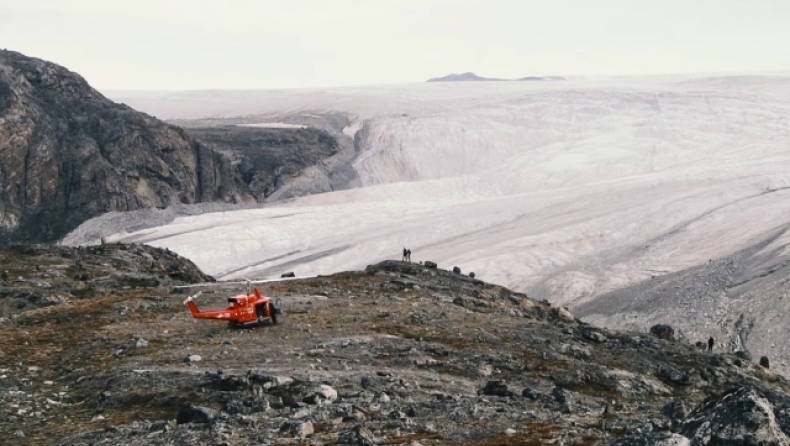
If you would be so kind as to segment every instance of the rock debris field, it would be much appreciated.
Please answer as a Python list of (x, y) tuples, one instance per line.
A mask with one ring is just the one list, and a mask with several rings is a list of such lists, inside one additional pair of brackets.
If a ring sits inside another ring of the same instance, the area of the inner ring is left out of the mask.
[[(790, 386), (785, 378), (743, 355), (712, 353), (675, 338), (672, 327), (656, 327), (651, 332), (614, 332), (584, 323), (565, 309), (470, 277), (468, 271), (452, 272), (453, 266), (384, 261), (361, 270), (263, 285), (263, 293), (282, 300), (285, 311), (277, 324), (238, 330), (217, 321), (194, 321), (181, 303), (189, 294), (175, 285), (211, 280), (184, 259), (166, 251), (139, 245), (110, 244), (78, 249), (41, 246), (4, 250), (0, 256), (4, 302), (12, 295), (13, 305), (4, 305), (0, 327), (0, 438), (18, 445), (294, 445), (416, 445), (577, 444), (581, 445), (788, 444), (790, 428)], [(198, 300), (200, 308), (222, 307), (227, 297), (244, 291), (244, 285), (212, 283)], [(86, 292), (65, 294), (78, 283)]]

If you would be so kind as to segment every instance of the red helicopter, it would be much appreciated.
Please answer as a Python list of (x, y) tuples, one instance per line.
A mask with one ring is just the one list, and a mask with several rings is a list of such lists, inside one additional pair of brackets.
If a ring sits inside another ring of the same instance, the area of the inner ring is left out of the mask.
[(184, 302), (188, 307), (194, 319), (210, 319), (228, 321), (230, 328), (248, 327), (265, 323), (277, 324), (277, 316), (282, 313), (282, 308), (279, 302), (275, 302), (270, 298), (262, 295), (256, 286), (251, 293), (243, 294), (228, 298), (228, 307), (224, 309), (205, 311), (200, 311), (193, 300), (201, 295), (202, 291), (187, 298)]

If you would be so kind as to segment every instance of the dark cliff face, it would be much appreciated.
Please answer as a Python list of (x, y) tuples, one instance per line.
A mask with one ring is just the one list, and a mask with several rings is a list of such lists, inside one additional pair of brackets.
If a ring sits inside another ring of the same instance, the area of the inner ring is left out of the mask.
[(111, 211), (124, 211), (175, 204), (215, 201), (242, 202), (253, 200), (238, 171), (226, 157), (194, 141), (181, 130), (123, 105), (114, 103), (90, 87), (84, 79), (60, 66), (13, 52), (0, 51), (0, 245), (12, 242), (47, 242), (56, 240), (89, 218)]
[(262, 201), (284, 185), (291, 178), (298, 176), (308, 167), (319, 165), (325, 160), (338, 152), (338, 142), (325, 131), (313, 128), (297, 129), (283, 129), (251, 128), (235, 126), (224, 126), (211, 128), (185, 128), (187, 134), (199, 141), (228, 155), (236, 160), (245, 182), (258, 201)]

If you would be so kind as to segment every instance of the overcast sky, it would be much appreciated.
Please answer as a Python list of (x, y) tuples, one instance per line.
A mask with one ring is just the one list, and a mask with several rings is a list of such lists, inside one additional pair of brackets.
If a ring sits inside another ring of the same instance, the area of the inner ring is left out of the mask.
[(0, 0), (0, 47), (56, 62), (81, 74), (98, 89), (180, 89), (313, 87), (412, 82), (456, 72), (472, 71), (489, 77), (519, 77), (532, 75), (652, 74), (690, 72), (761, 72), (790, 70), (790, 0), (221, 0)]

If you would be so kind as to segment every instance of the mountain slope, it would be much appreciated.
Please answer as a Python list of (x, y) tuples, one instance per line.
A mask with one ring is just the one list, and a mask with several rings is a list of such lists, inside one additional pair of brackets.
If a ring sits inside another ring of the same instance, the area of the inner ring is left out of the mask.
[(765, 355), (777, 359), (775, 367), (785, 373), (790, 372), (790, 349), (786, 342), (786, 328), (790, 322), (790, 232), (790, 225), (785, 222), (767, 236), (735, 254), (718, 259), (712, 259), (699, 266), (639, 282), (601, 295), (573, 308), (574, 313), (594, 323), (618, 329), (641, 329), (654, 324), (669, 323), (675, 326), (683, 337), (692, 341), (703, 341), (713, 336), (719, 349), (730, 351), (748, 350), (754, 357)]
[[(558, 444), (601, 445), (786, 445), (790, 440), (790, 383), (772, 369), (732, 354), (708, 352), (673, 338), (671, 329), (654, 330), (655, 334), (612, 331), (589, 325), (563, 309), (495, 285), (443, 269), (389, 260), (363, 270), (265, 285), (267, 294), (281, 300), (285, 310), (278, 323), (249, 330), (230, 330), (223, 321), (194, 320), (182, 303), (186, 295), (171, 286), (194, 267), (169, 253), (137, 245), (110, 244), (82, 250), (12, 250), (4, 265), (29, 280), (78, 267), (73, 261), (85, 254), (83, 274), (110, 287), (104, 277), (142, 271), (152, 281), (129, 288), (120, 283), (103, 295), (26, 311), (0, 320), (0, 368), (4, 376), (0, 390), (0, 438), (13, 438), (16, 446), (110, 444), (118, 446), (294, 444), (353, 445), (525, 445)], [(225, 307), (228, 297), (246, 291), (244, 283), (201, 285), (200, 307)], [(22, 292), (29, 284), (12, 282), (5, 285)], [(146, 255), (158, 260), (149, 269)]]
[(189, 138), (182, 130), (107, 99), (91, 87), (80, 76), (54, 64), (8, 51), (0, 51), (0, 243), (56, 240), (89, 218), (111, 211), (125, 211), (183, 203), (195, 203), (211, 201), (242, 202), (252, 199), (240, 176), (226, 158)]

